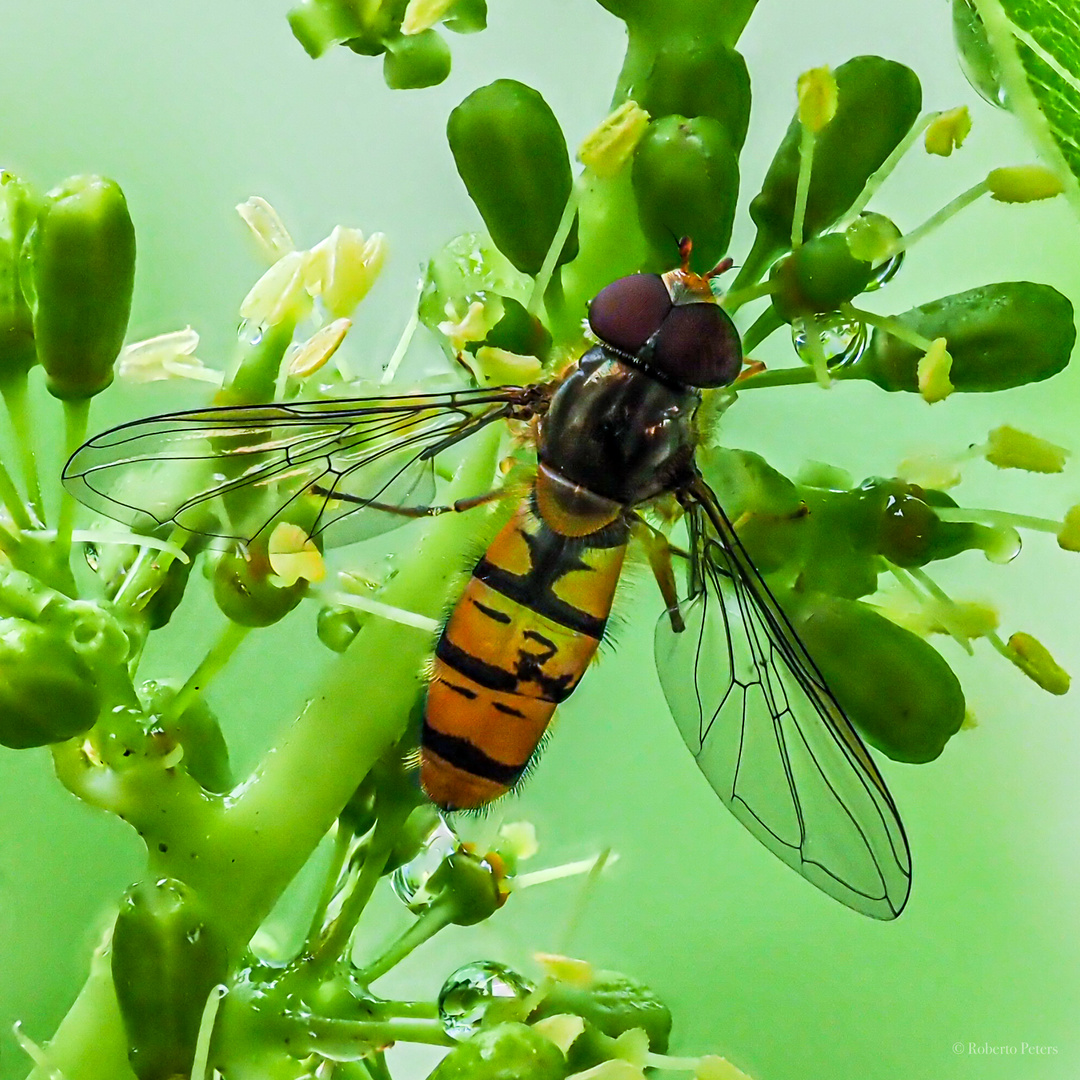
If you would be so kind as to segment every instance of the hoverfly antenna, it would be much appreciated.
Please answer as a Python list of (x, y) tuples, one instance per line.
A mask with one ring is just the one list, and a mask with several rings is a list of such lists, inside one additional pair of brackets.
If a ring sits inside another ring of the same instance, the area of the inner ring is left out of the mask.
[(708, 281), (725, 273), (734, 266), (734, 261), (730, 256), (726, 256), (717, 263), (715, 267), (708, 271), (703, 275)]
[(693, 244), (692, 239), (688, 236), (683, 236), (678, 240), (678, 245), (680, 256), (680, 268), (683, 273), (690, 273), (689, 261)]

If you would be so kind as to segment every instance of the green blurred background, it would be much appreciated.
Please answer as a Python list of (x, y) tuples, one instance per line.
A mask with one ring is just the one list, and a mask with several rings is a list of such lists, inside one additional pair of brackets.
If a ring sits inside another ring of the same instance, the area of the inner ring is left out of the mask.
[[(956, 737), (936, 764), (883, 767), (909, 831), (916, 866), (913, 898), (899, 923), (878, 925), (831, 902), (782, 866), (726, 814), (692, 764), (666, 711), (649, 655), (658, 599), (646, 574), (633, 574), (620, 595), (617, 641), (564, 710), (541, 767), (504, 814), (536, 823), (542, 846), (534, 867), (587, 856), (610, 844), (620, 855), (572, 926), (580, 884), (566, 881), (521, 893), (487, 925), (443, 933), (382, 984), (407, 996), (431, 995), (459, 962), (498, 957), (528, 971), (533, 950), (566, 951), (643, 978), (675, 1011), (674, 1052), (724, 1054), (758, 1080), (956, 1080), (991, 1077), (1074, 1080), (1080, 1063), (1080, 953), (1074, 921), (1080, 895), (1077, 697), (1050, 698), (985, 648), (970, 660), (946, 643), (980, 726)], [(341, 50), (313, 63), (290, 36), (283, 3), (119, 0), (6, 0), (0, 13), (0, 163), (45, 187), (76, 171), (106, 172), (124, 185), (139, 235), (139, 262), (131, 340), (192, 324), (203, 336), (199, 356), (220, 363), (230, 354), (239, 302), (260, 270), (232, 207), (253, 193), (276, 205), (302, 247), (341, 223), (388, 233), (392, 254), (386, 273), (358, 315), (352, 358), (376, 372), (407, 320), (419, 265), (446, 238), (478, 224), (442, 138), (446, 114), (473, 87), (513, 75), (543, 92), (574, 146), (606, 112), (624, 41), (621, 25), (591, 0), (491, 0), (488, 32), (451, 40), (455, 70), (442, 87), (394, 94), (383, 85), (379, 63)], [(80, 805), (52, 780), (46, 751), (0, 753), (0, 1078), (28, 1071), (9, 1029), (20, 1018), (33, 1039), (47, 1040), (85, 977), (87, 959), (121, 890), (142, 871), (139, 844), (124, 826)], [(948, 161), (913, 153), (873, 205), (909, 229), (991, 168), (1033, 156), (1012, 119), (977, 100), (955, 66), (945, 0), (763, 0), (740, 45), (753, 77), (754, 110), (743, 168), (743, 193), (752, 195), (791, 112), (795, 75), (809, 67), (875, 51), (916, 68), (928, 109), (970, 103), (976, 127), (964, 151)], [(935, 407), (859, 384), (748, 393), (724, 420), (727, 444), (757, 450), (787, 473), (816, 458), (864, 475), (888, 474), (911, 452), (962, 449), (1005, 421), (1075, 449), (1080, 377), (1075, 372), (998, 397), (955, 397)], [(887, 312), (993, 280), (1038, 279), (1080, 298), (1075, 219), (1063, 201), (1017, 209), (982, 201), (917, 248), (878, 304)], [(315, 642), (310, 612), (252, 636), (212, 694), (242, 774), (296, 712), (329, 655)], [(1033, 536), (1010, 567), (992, 567), (973, 551), (934, 572), (953, 595), (990, 597), (1001, 607), (1004, 634), (1028, 629), (1080, 675), (1080, 559), (1059, 552), (1051, 537)], [(1057, 517), (1080, 496), (1075, 464), (1060, 478), (1001, 473), (975, 463), (958, 493), (961, 503)], [(183, 394), (160, 386), (118, 388), (95, 406), (92, 427), (184, 404)], [(148, 660), (147, 675), (186, 675), (206, 644), (189, 633), (163, 634)], [(405, 924), (405, 912), (387, 897), (375, 909), (372, 949)], [(402, 1080), (425, 1076), (432, 1052), (395, 1050)], [(222, 619), (199, 595), (182, 624), (202, 618), (209, 639)], [(737, 261), (752, 237), (743, 215), (732, 248)], [(780, 334), (759, 358), (790, 362)], [(1023, 1044), (1055, 1048), (1036, 1057)]]

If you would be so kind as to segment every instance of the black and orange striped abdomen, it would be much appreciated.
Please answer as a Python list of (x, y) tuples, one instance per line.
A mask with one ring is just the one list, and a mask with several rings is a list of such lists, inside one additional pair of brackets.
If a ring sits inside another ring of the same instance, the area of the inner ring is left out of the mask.
[(477, 808), (505, 793), (518, 780), (539, 743), (557, 705), (573, 692), (602, 638), (625, 554), (628, 530), (621, 516), (587, 537), (570, 537), (554, 531), (538, 514), (532, 497), (525, 500), (479, 561), (438, 642), (425, 708), (421, 744), (421, 784), (432, 801), (446, 809)]

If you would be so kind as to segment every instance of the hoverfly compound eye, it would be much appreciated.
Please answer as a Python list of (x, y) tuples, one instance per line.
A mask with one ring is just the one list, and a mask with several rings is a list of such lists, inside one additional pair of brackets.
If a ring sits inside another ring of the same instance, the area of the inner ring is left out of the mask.
[(635, 357), (659, 329), (674, 306), (667, 286), (662, 277), (656, 274), (636, 274), (618, 279), (601, 290), (590, 304), (588, 317), (591, 330), (602, 341), (618, 351)]
[(741, 341), (732, 319), (718, 303), (698, 301), (674, 306), (652, 342), (652, 355), (648, 362), (664, 375), (680, 384), (700, 388), (714, 388), (731, 384), (741, 371), (743, 359)]

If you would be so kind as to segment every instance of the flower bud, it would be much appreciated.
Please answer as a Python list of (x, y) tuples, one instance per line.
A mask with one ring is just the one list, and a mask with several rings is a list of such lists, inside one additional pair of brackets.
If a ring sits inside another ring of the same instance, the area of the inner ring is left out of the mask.
[[(915, 74), (904, 65), (876, 56), (858, 56), (834, 69), (838, 104), (834, 118), (817, 134), (804, 220), (804, 237), (814, 236), (835, 222), (853, 204), (867, 181), (911, 129), (921, 110), (921, 87)], [(789, 248), (800, 163), (801, 124), (795, 115), (769, 167), (761, 190), (750, 204), (750, 213), (760, 232), (754, 246), (760, 251), (778, 253)]]
[(20, 252), (24, 239), (39, 211), (40, 198), (28, 184), (7, 171), (0, 171), (0, 381), (24, 375), (36, 361), (32, 319), (20, 282)]
[(707, 117), (721, 123), (731, 145), (737, 153), (745, 141), (751, 105), (750, 79), (745, 61), (739, 53), (722, 42), (699, 34), (678, 37), (660, 44), (651, 64), (639, 66), (636, 77), (624, 88), (621, 81), (616, 93), (616, 101), (623, 96), (634, 101), (654, 119), (672, 115), (687, 117)]
[(454, 1047), (429, 1076), (428, 1080), (563, 1080), (566, 1074), (566, 1062), (559, 1048), (541, 1033), (521, 1023), (503, 1023), (483, 1030)]
[(438, 898), (436, 903), (449, 905), (453, 913), (449, 921), (462, 926), (472, 925), (486, 919), (505, 902), (506, 894), (502, 891), (499, 867), (492, 865), (493, 854), (484, 859), (460, 848), (447, 856), (428, 881), (427, 889)]
[(138, 1080), (165, 1080), (190, 1075), (203, 1012), (209, 994), (227, 975), (227, 952), (221, 937), (207, 921), (196, 893), (183, 882), (168, 878), (131, 887), (122, 901), (112, 940), (112, 971), (116, 996), (128, 1041), (130, 1063)]
[(387, 39), (383, 67), (384, 80), (390, 89), (412, 89), (432, 86), (443, 82), (451, 71), (451, 55), (449, 47), (441, 35), (435, 29), (426, 29), (414, 34), (392, 36)]
[(872, 263), (853, 256), (846, 234), (837, 232), (811, 238), (796, 251), (779, 260), (773, 267), (769, 277), (772, 288), (772, 306), (779, 316), (789, 323), (807, 314), (837, 311), (842, 303), (849, 302), (865, 290), (875, 272)]
[[(932, 341), (945, 337), (952, 360), (948, 378), (957, 391), (984, 392), (1006, 389), (1046, 379), (1062, 371), (1069, 361), (1076, 335), (1072, 305), (1067, 298), (1050, 286), (1028, 282), (1005, 282), (987, 285), (927, 303), (895, 317), (903, 328)], [(859, 361), (847, 368), (848, 376), (867, 378), (888, 391), (918, 391), (918, 367), (924, 350), (881, 329), (875, 329), (869, 346)]]
[(718, 121), (706, 116), (693, 118), (671, 115), (652, 122), (634, 152), (632, 181), (641, 229), (661, 258), (665, 267), (669, 267), (679, 238), (688, 236), (693, 240), (690, 265), (701, 273), (710, 269), (724, 256), (730, 240), (739, 183), (738, 157), (725, 127)]
[(66, 740), (91, 728), (97, 719), (101, 705), (101, 695), (89, 664), (66, 642), (62, 628), (44, 628), (20, 618), (0, 619), (0, 744), (16, 749), (28, 748)]
[(97, 176), (75, 176), (50, 191), (24, 243), (21, 279), (33, 317), (37, 356), (46, 373), (48, 390), (57, 398), (80, 399), (91, 397), (107, 387), (113, 379), (113, 366), (123, 344), (132, 300), (135, 264), (135, 233), (123, 194), (116, 182)]
[(253, 547), (245, 555), (235, 551), (222, 553), (214, 565), (212, 575), (214, 599), (223, 614), (238, 625), (253, 627), (265, 627), (277, 622), (299, 604), (307, 589), (307, 580), (300, 579), (290, 586), (281, 586), (271, 581), (272, 572), (265, 549)]
[[(446, 128), (456, 167), (494, 242), (518, 270), (534, 276), (540, 270), (556, 232), (572, 188), (572, 175), (565, 140), (555, 115), (539, 92), (515, 80), (501, 79), (474, 91), (451, 112)], [(556, 265), (570, 261), (577, 253), (577, 224), (573, 225)]]
[(892, 623), (864, 603), (821, 594), (792, 595), (787, 604), (795, 628), (846, 715), (872, 745), (892, 759), (916, 764), (937, 759), (949, 738), (959, 730), (965, 716), (965, 701), (961, 685), (943, 657), (920, 637)]

